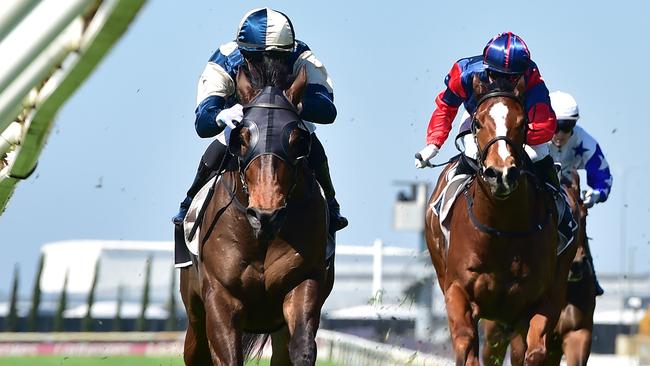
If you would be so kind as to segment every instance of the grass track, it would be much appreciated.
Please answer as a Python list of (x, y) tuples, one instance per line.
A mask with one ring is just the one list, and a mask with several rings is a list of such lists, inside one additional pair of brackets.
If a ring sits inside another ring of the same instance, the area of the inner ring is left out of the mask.
[[(55, 356), (26, 356), (22, 357), (0, 357), (0, 366), (97, 366), (184, 366), (181, 356), (171, 357), (149, 357), (127, 356), (80, 357)], [(245, 365), (249, 366), (269, 366), (269, 360), (262, 360), (258, 363), (254, 362), (250, 362)], [(335, 364), (323, 362), (318, 362), (316, 366), (336, 366)]]

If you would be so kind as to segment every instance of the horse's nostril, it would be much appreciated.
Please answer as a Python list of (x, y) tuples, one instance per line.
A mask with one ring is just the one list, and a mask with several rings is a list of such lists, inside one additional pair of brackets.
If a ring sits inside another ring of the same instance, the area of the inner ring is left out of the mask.
[(511, 184), (513, 183), (519, 178), (520, 174), (520, 169), (516, 167), (512, 167), (508, 169), (506, 173), (506, 179), (509, 184)]
[(496, 168), (492, 167), (486, 167), (484, 171), (484, 175), (488, 178), (496, 178), (499, 174)]

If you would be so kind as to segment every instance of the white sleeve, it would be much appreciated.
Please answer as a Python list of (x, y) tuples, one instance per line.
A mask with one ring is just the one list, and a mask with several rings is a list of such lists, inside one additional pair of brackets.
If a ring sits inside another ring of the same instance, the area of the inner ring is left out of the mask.
[(330, 94), (333, 92), (333, 85), (325, 67), (309, 49), (300, 55), (294, 64), (293, 72), (296, 74), (300, 67), (305, 66), (307, 75), (307, 82), (310, 84), (318, 84), (324, 86)]
[(209, 61), (199, 79), (197, 90), (197, 106), (205, 99), (210, 96), (218, 96), (223, 98), (227, 98), (235, 93), (235, 85), (234, 81), (226, 71), (222, 67), (217, 64)]

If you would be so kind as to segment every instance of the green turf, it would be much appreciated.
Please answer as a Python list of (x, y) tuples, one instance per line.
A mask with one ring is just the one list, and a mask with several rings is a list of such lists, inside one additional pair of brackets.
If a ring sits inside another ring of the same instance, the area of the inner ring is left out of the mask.
[[(126, 356), (83, 357), (53, 356), (26, 356), (24, 357), (0, 357), (0, 366), (56, 366), (60, 365), (67, 366), (161, 366), (183, 366), (182, 357), (148, 357)], [(254, 362), (247, 363), (247, 366), (269, 366), (269, 360), (262, 360), (258, 363)], [(317, 366), (336, 366), (335, 364), (322, 362), (318, 362)]]

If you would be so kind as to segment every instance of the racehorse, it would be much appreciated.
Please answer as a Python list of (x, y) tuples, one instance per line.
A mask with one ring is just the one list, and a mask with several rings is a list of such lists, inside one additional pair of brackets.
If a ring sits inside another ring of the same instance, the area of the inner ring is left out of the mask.
[[(438, 217), (430, 208), (426, 214), (426, 236), (427, 244), (445, 300), (451, 338), (456, 356), (456, 365), (479, 365), (479, 342), (477, 326), (480, 318), (487, 318), (513, 327), (526, 334), (527, 347), (525, 357), (526, 365), (538, 365), (546, 358), (547, 340), (555, 326), (565, 299), (566, 279), (570, 263), (575, 253), (575, 247), (571, 246), (557, 255), (557, 213), (552, 196), (529, 170), (532, 166), (524, 145), (528, 122), (522, 101), (525, 85), (522, 77), (515, 87), (506, 82), (498, 80), (487, 85), (474, 76), (473, 87), (477, 100), (475, 112), (472, 117), (472, 133), (478, 149), (475, 166), (476, 172), (456, 199), (445, 222), (449, 229), (449, 245), (444, 235)], [(432, 207), (446, 186), (448, 173), (456, 165), (449, 165), (442, 172), (428, 205)]]
[(265, 71), (239, 69), (236, 79), (238, 97), (244, 108), (244, 117), (240, 125), (231, 132), (229, 150), (235, 158), (215, 185), (201, 224), (199, 255), (193, 258), (193, 265), (181, 270), (181, 293), (188, 319), (184, 350), (185, 365), (242, 365), (257, 347), (258, 353), (270, 334), (272, 342), (272, 365), (314, 365), (316, 358), (315, 336), (319, 325), (320, 310), (333, 285), (333, 264), (326, 262), (327, 221), (326, 204), (306, 159), (309, 153), (311, 136), (299, 117), (297, 108), (306, 87), (306, 72), (302, 68), (288, 88), (289, 82), (272, 68)]
[[(580, 180), (576, 171), (571, 171), (571, 179), (562, 177), (562, 186), (566, 194), (573, 214), (579, 226), (575, 238), (577, 250), (571, 266), (568, 278), (567, 299), (554, 332), (550, 338), (548, 348), (548, 357), (544, 365), (560, 366), (562, 355), (565, 354), (567, 366), (586, 366), (590, 352), (593, 327), (593, 315), (595, 307), (596, 295), (592, 269), (589, 262), (586, 258), (588, 248), (587, 244), (586, 225), (587, 210), (580, 197)], [(523, 364), (523, 356), (525, 349), (525, 344), (520, 335), (515, 334), (511, 341), (511, 365), (518, 365)], [(484, 322), (484, 329), (487, 339), (491, 339), (493, 343), (497, 338), (507, 336), (506, 331), (493, 322)], [(497, 349), (484, 347), (484, 363), (489, 365), (488, 360), (503, 359), (503, 355), (496, 357), (490, 354)], [(501, 348), (500, 352), (505, 353), (505, 349)]]

